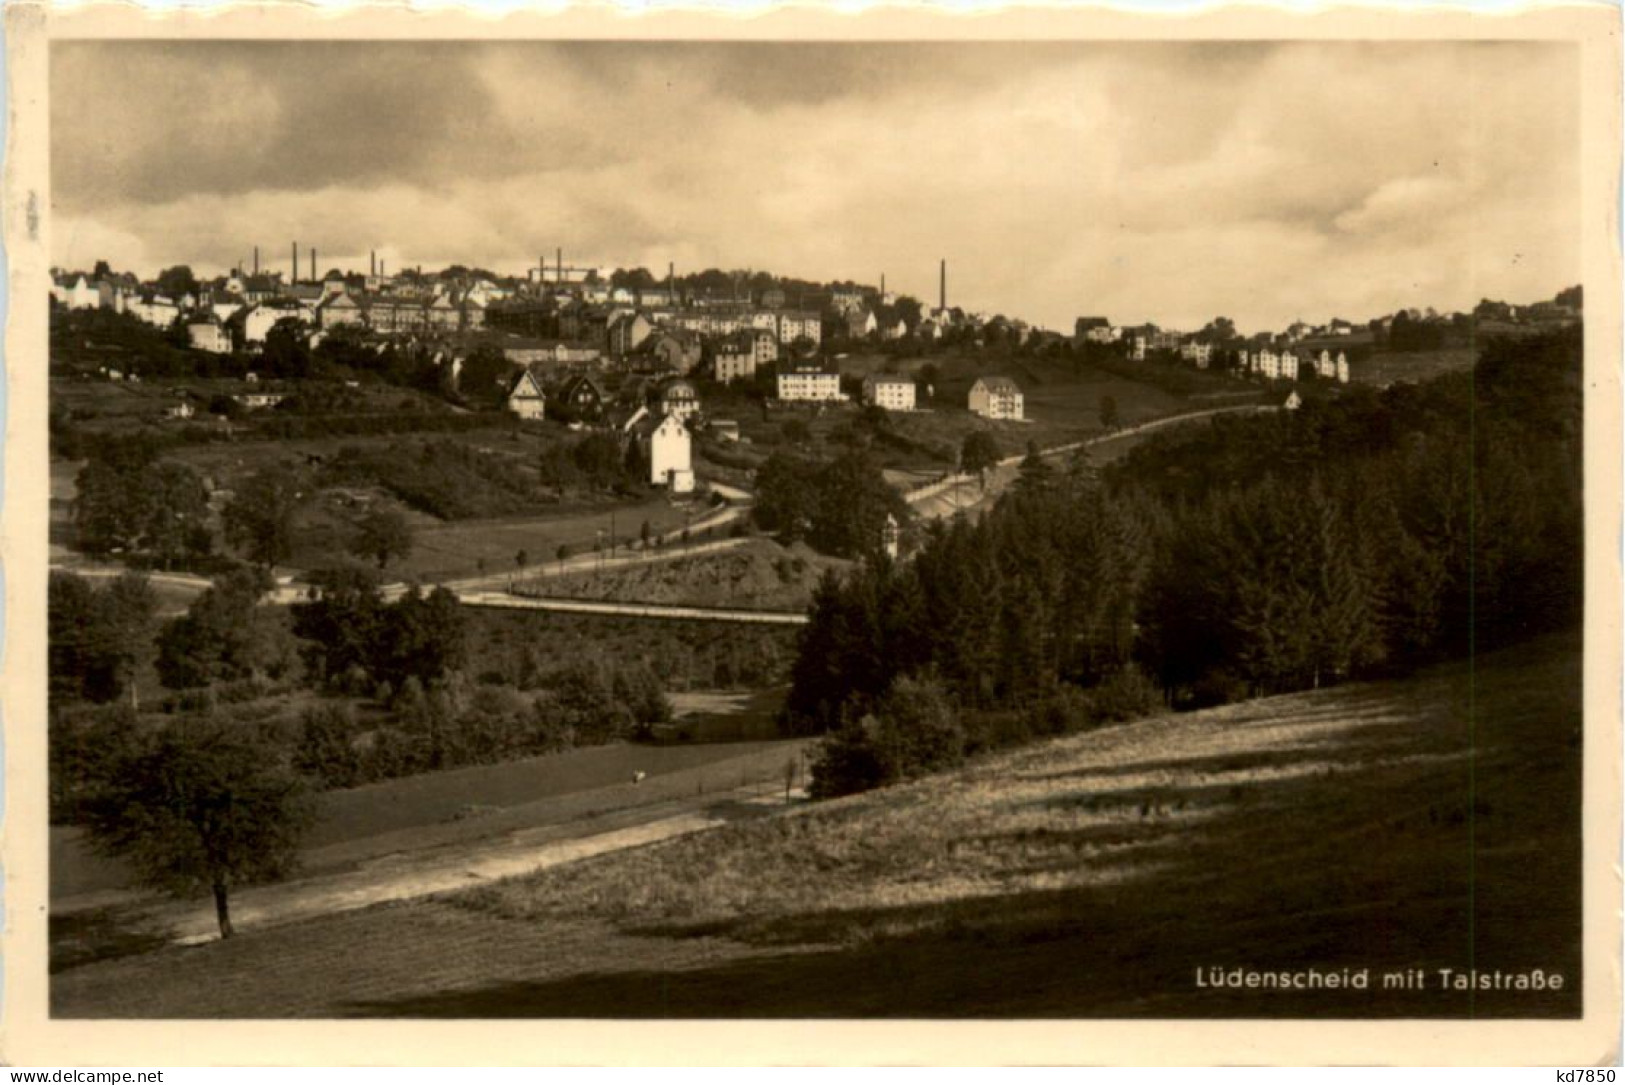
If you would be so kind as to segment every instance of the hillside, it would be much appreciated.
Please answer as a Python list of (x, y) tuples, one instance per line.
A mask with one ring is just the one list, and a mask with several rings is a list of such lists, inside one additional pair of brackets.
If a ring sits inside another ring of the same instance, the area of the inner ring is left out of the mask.
[[(982, 761), (958, 773), (577, 863), (471, 892), (289, 925), (194, 949), (169, 950), (68, 970), (53, 978), (53, 1013), (62, 1016), (548, 1016), (552, 1017), (1053, 1016), (1565, 1017), (1580, 1011), (1579, 867), (1580, 692), (1578, 640), (1558, 637), (1403, 681), (1354, 685), (1251, 702), (1086, 733)], [(1216, 989), (1196, 983), (1204, 969), (1370, 971), (1373, 989)], [(1444, 990), (1437, 969), (1561, 972), (1561, 991)], [(1382, 971), (1423, 968), (1427, 988), (1382, 991)]]
[(829, 569), (844, 570), (849, 562), (820, 555), (801, 543), (787, 549), (763, 537), (731, 551), (597, 573), (552, 577), (542, 587), (548, 596), (585, 599), (772, 610), (805, 609), (821, 576)]

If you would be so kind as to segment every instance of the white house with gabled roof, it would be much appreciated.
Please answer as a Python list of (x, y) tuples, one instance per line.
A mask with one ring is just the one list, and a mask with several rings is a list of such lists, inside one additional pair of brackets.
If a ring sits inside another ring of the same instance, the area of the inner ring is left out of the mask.
[(1002, 420), (1022, 420), (1024, 416), (1024, 397), (1020, 386), (1011, 378), (999, 376), (985, 376), (978, 378), (971, 388), (968, 397), (968, 407), (971, 412), (989, 419)]

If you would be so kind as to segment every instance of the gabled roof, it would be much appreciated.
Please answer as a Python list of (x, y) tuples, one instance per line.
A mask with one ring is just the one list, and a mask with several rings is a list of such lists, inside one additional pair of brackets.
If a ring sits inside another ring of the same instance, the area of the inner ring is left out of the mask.
[(982, 376), (977, 379), (976, 384), (982, 385), (986, 391), (1004, 394), (1021, 394), (1021, 388), (1012, 378), (1001, 376)]
[(540, 381), (532, 371), (526, 369), (515, 379), (508, 393), (508, 398), (536, 398), (545, 400), (546, 396)]
[(577, 373), (571, 376), (564, 382), (560, 389), (560, 396), (572, 398), (583, 384), (590, 387), (600, 400), (607, 400), (607, 394), (603, 386), (590, 374)]

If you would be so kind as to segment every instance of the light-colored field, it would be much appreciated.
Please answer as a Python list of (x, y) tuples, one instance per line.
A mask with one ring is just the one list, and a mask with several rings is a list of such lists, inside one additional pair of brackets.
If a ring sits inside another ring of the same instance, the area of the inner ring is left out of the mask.
[(1454, 348), (1445, 350), (1373, 354), (1350, 364), (1351, 381), (1383, 387), (1398, 381), (1420, 383), (1449, 372), (1470, 369), (1476, 361), (1477, 352), (1471, 348)]
[[(937, 778), (570, 864), (461, 894), (301, 923), (198, 948), (150, 953), (65, 971), (53, 978), (53, 1012), (60, 1016), (792, 1017), (1337, 1016), (1571, 1016), (1579, 1010), (1579, 665), (1575, 642), (1550, 641), (1403, 681), (1288, 696), (1087, 733), (1016, 751)], [(1562, 992), (1381, 989), (1381, 972), (1420, 967), (1561, 971)], [(1195, 981), (1200, 968), (1375, 970), (1377, 989), (1214, 990)]]
[(681, 505), (660, 497), (636, 504), (516, 518), (427, 524), (415, 531), (411, 557), (390, 567), (390, 577), (434, 582), (483, 574), (521, 573), (515, 557), (523, 549), (530, 567), (557, 565), (557, 547), (566, 544), (577, 557), (592, 551), (595, 543), (602, 539), (606, 554), (611, 534), (623, 549), (638, 538), (641, 526), (646, 520), (654, 534), (681, 533), (686, 523), (704, 517), (709, 510), (698, 503)]

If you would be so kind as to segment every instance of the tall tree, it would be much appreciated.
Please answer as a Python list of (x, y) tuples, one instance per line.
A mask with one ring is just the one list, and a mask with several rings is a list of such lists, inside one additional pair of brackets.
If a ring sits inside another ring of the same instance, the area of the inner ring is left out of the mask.
[(268, 569), (292, 556), (295, 536), (295, 517), (304, 495), (304, 482), (296, 471), (271, 465), (248, 477), (237, 490), (223, 512), (227, 539), (252, 561)]
[(186, 613), (170, 620), (160, 631), (157, 641), (157, 671), (165, 687), (177, 689), (196, 688), (258, 675), (275, 677), (284, 673), (293, 662), (292, 647), (277, 615), (257, 605), (273, 583), (263, 570), (242, 568), (221, 576), (190, 605)]
[(358, 556), (374, 560), (380, 570), (384, 570), (392, 559), (404, 559), (411, 554), (413, 543), (412, 531), (406, 517), (397, 509), (375, 508), (367, 513), (358, 523), (356, 532), (349, 542), (350, 551)]
[(161, 270), (156, 280), (156, 285), (160, 293), (177, 300), (186, 295), (196, 295), (199, 288), (198, 282), (191, 268), (186, 265), (178, 265)]
[(233, 936), (228, 897), (233, 888), (283, 878), (295, 865), (299, 840), (313, 819), (303, 780), (284, 765), (281, 751), (247, 726), (207, 717), (184, 717), (171, 721), (146, 742), (131, 745), (86, 803), (88, 839), (101, 853), (124, 860), (144, 884), (175, 895), (212, 894), (221, 938)]
[(960, 472), (977, 475), (981, 486), (986, 489), (986, 472), (997, 466), (1002, 454), (995, 439), (992, 434), (981, 430), (976, 430), (966, 435), (961, 447), (959, 459)]

